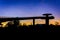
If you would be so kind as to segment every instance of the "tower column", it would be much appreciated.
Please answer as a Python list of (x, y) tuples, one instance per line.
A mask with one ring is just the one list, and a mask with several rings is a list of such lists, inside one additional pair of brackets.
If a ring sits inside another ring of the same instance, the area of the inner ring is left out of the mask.
[(33, 27), (35, 24), (35, 19), (33, 19)]

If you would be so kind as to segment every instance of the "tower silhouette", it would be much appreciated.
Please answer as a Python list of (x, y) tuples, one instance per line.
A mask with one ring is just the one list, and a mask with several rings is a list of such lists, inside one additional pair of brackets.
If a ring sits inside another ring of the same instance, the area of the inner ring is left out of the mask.
[(49, 25), (49, 21), (50, 19), (54, 19), (54, 16), (49, 16), (52, 15), (52, 14), (45, 13), (47, 14), (42, 14), (45, 16), (40, 18), (42, 19), (46, 19), (45, 20), (47, 27)]

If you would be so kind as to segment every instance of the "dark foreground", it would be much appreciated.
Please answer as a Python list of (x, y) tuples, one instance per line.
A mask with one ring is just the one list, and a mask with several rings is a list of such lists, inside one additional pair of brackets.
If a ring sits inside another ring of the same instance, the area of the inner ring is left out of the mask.
[(48, 27), (45, 25), (39, 25), (31, 26), (33, 25), (27, 26), (18, 26), (18, 28), (15, 24), (15, 26), (13, 25), (9, 25), (9, 26), (4, 28), (0, 27), (0, 32), (60, 32), (60, 26), (49, 25)]

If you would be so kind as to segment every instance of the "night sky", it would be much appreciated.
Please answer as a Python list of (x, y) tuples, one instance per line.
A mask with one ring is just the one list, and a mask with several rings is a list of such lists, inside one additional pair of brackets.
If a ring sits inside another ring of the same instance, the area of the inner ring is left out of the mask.
[(22, 17), (35, 16), (40, 16), (45, 13), (51, 13), (55, 16), (56, 20), (58, 18), (59, 20), (60, 16), (60, 0), (0, 0), (0, 16), (13, 17)]

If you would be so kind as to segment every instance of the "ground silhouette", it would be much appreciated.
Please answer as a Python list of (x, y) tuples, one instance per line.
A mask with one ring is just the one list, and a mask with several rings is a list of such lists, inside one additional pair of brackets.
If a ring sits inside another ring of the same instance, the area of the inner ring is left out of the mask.
[(27, 25), (21, 26), (10, 25), (9, 23), (8, 27), (2, 28), (4, 27), (0, 27), (0, 32), (60, 32), (60, 25), (55, 25), (57, 26), (53, 25), (49, 25), (48, 27), (44, 24), (39, 24), (32, 26), (34, 25), (25, 26)]

